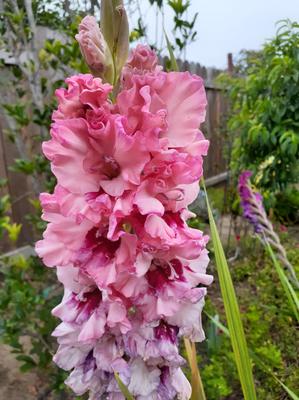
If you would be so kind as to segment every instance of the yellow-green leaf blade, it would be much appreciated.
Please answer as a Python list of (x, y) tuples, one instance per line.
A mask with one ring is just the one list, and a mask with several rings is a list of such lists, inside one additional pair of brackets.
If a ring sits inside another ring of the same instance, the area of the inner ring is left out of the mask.
[(164, 32), (165, 36), (168, 50), (170, 58), (171, 66), (173, 71), (179, 71), (179, 70), (176, 59), (174, 55), (172, 47), (167, 35), (165, 31)]
[[(294, 400), (299, 400), (298, 396), (288, 387), (278, 378), (276, 376), (271, 370), (271, 369), (267, 367), (264, 363), (254, 352), (249, 349), (249, 352), (252, 358), (260, 369), (261, 369), (267, 373), (269, 373), (277, 383), (279, 383), (289, 396)], [(206, 312), (205, 313), (212, 322), (220, 329), (224, 332), (226, 336), (230, 337), (229, 330), (218, 320), (211, 316)]]
[(299, 397), (288, 387), (279, 379), (273, 374), (272, 374), (274, 379), (278, 382), (293, 400), (299, 400)]
[(131, 394), (129, 390), (125, 384), (122, 381), (119, 376), (117, 372), (114, 372), (114, 375), (119, 387), (119, 388), (124, 396), (125, 396), (126, 400), (134, 400), (134, 398)]
[(215, 253), (216, 264), (223, 301), (234, 354), (243, 393), (245, 400), (256, 400), (256, 395), (251, 362), (248, 350), (243, 327), (240, 313), (236, 295), (228, 266), (224, 252), (208, 199), (205, 185), (204, 187), (205, 193), (212, 239)]
[(188, 362), (191, 370), (191, 379), (192, 395), (190, 400), (206, 400), (206, 398), (200, 374), (197, 363), (196, 351), (195, 344), (190, 342), (188, 339), (184, 338), (184, 342), (186, 350)]
[(291, 307), (298, 322), (299, 322), (299, 301), (295, 291), (288, 279), (282, 268), (273, 251), (272, 248), (268, 242), (266, 242), (265, 245), (268, 252), (272, 260), (274, 265), (277, 272), (283, 288), (284, 288), (286, 295), (289, 301)]

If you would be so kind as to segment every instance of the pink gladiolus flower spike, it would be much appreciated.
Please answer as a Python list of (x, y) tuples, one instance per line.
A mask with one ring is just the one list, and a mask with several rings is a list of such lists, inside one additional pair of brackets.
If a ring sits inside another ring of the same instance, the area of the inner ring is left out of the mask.
[[(66, 382), (78, 396), (88, 392), (91, 399), (124, 399), (113, 376), (116, 371), (136, 399), (170, 400), (175, 398), (186, 400), (191, 397), (191, 387), (180, 368), (186, 363), (179, 353), (179, 339), (183, 336), (195, 341), (204, 340), (204, 334), (201, 324), (201, 313), (207, 286), (212, 282), (212, 276), (205, 274), (209, 259), (206, 244), (209, 238), (201, 232), (188, 227), (186, 220), (192, 215), (187, 208), (198, 195), (198, 182), (203, 173), (203, 156), (207, 154), (209, 143), (198, 129), (205, 116), (206, 99), (202, 79), (187, 72), (163, 72), (155, 53), (146, 46), (139, 45), (132, 52), (122, 72), (121, 88), (114, 105), (108, 98), (113, 87), (89, 74), (79, 74), (67, 79), (67, 88), (57, 90), (58, 108), (54, 113), (50, 141), (43, 143), (43, 150), (57, 179), (57, 184), (53, 194), (42, 193), (40, 198), (43, 209), (43, 219), (49, 223), (42, 239), (36, 245), (36, 251), (48, 267), (57, 267), (57, 276), (64, 286), (64, 298), (52, 313), (62, 321), (53, 333), (60, 345), (54, 359), (60, 367), (71, 372)], [(81, 26), (78, 39), (87, 57), (96, 57), (101, 36), (93, 20), (86, 19)]]

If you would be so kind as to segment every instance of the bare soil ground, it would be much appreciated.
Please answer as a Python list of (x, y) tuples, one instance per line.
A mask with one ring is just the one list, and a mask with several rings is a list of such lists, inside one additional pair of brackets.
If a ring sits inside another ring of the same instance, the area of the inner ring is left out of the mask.
[(25, 374), (19, 371), (19, 363), (10, 352), (10, 347), (3, 344), (0, 345), (0, 400), (36, 400), (37, 398), (38, 388), (40, 384), (39, 378), (33, 373), (27, 373)]

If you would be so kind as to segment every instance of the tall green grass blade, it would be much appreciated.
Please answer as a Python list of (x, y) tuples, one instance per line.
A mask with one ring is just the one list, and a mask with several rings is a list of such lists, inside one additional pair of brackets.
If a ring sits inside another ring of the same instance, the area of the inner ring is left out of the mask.
[(289, 301), (291, 307), (298, 322), (299, 322), (299, 300), (294, 289), (289, 281), (280, 264), (278, 260), (269, 243), (266, 240), (265, 245), (267, 250), (272, 260), (279, 277), (279, 278), (284, 289), (287, 297)]
[(184, 342), (187, 354), (188, 361), (191, 371), (191, 382), (192, 392), (191, 399), (189, 400), (206, 400), (206, 398), (200, 374), (198, 367), (197, 361), (196, 350), (195, 344), (190, 342), (188, 339), (184, 338)]
[(171, 66), (173, 71), (179, 71), (179, 70), (176, 59), (174, 55), (172, 47), (167, 35), (165, 31), (164, 32), (165, 36), (168, 50), (170, 58)]
[(230, 337), (229, 331), (226, 326), (222, 324), (219, 320), (214, 317), (213, 317), (206, 312), (204, 310), (204, 312), (208, 317), (215, 325), (216, 326), (222, 331), (224, 332), (226, 336)]
[(268, 366), (266, 366), (262, 360), (252, 351), (250, 351), (251, 356), (254, 361), (259, 368), (265, 372), (272, 376), (272, 377), (285, 391), (290, 397), (291, 399), (295, 400), (299, 400), (298, 396), (288, 387), (278, 378), (276, 376), (271, 370)]
[(256, 395), (251, 363), (244, 332), (241, 317), (235, 292), (229, 269), (212, 212), (209, 202), (205, 186), (203, 181), (204, 192), (205, 191), (212, 240), (214, 248), (217, 269), (222, 296), (233, 350), (243, 393), (245, 400), (256, 400)]
[[(289, 388), (278, 378), (276, 376), (271, 370), (270, 368), (266, 366), (262, 360), (252, 351), (249, 348), (249, 352), (251, 356), (251, 357), (255, 362), (258, 367), (267, 373), (269, 373), (277, 383), (279, 383), (289, 396), (294, 400), (299, 400), (298, 396)], [(230, 337), (229, 331), (220, 321), (215, 318), (211, 316), (206, 312), (205, 313), (208, 317), (226, 336)]]
[(291, 399), (295, 400), (299, 400), (299, 397), (289, 388), (279, 379), (272, 373), (273, 374), (271, 374), (276, 381), (281, 385), (288, 394), (289, 395)]
[(114, 372), (114, 375), (122, 394), (123, 394), (126, 400), (134, 400), (133, 396), (132, 396), (127, 387), (122, 381), (119, 376), (117, 372)]

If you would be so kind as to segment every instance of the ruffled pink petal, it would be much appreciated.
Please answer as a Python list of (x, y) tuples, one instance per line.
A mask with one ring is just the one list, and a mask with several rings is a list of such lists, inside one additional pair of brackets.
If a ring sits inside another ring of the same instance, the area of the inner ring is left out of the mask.
[(69, 218), (61, 218), (60, 222), (56, 223), (49, 223), (46, 230), (43, 235), (44, 239), (37, 242), (35, 248), (36, 252), (43, 260), (46, 265), (50, 267), (58, 266), (71, 265), (74, 253), (80, 248), (87, 233), (92, 228), (92, 223), (85, 219), (79, 226), (76, 222)]
[(136, 133), (133, 137), (128, 135), (121, 129), (119, 129), (117, 138), (116, 147), (114, 155), (115, 160), (119, 163), (121, 169), (121, 173), (124, 179), (132, 184), (137, 185), (140, 183), (140, 179), (141, 173), (145, 165), (150, 159), (150, 155), (143, 142), (143, 138), (141, 133)]
[(174, 232), (161, 217), (152, 214), (147, 216), (144, 227), (146, 232), (152, 237), (155, 238), (159, 238), (163, 240), (167, 240), (171, 239), (175, 237), (175, 233)]
[(199, 126), (205, 119), (205, 111), (207, 103), (204, 87), (202, 79), (187, 72), (171, 72), (167, 74), (166, 81), (162, 88), (159, 92), (159, 96), (166, 105), (167, 112), (168, 130), (162, 135), (168, 138), (170, 147), (181, 147), (189, 145), (197, 136)]
[(145, 215), (150, 214), (164, 215), (164, 209), (163, 204), (150, 193), (149, 194), (148, 187), (148, 183), (144, 181), (139, 187), (136, 193), (134, 200), (134, 204), (136, 204), (141, 214)]
[(82, 119), (73, 119), (54, 122), (52, 128), (52, 140), (43, 143), (43, 151), (46, 156), (51, 162), (52, 171), (61, 185), (73, 193), (82, 193), (97, 191), (99, 187), (99, 178), (97, 175), (85, 170), (83, 163), (88, 153), (90, 157), (96, 157), (95, 153), (91, 154), (91, 147), (88, 140), (87, 131), (88, 128), (86, 122)]
[(152, 255), (147, 253), (142, 252), (137, 254), (136, 260), (134, 264), (137, 276), (139, 277), (145, 275), (148, 270), (150, 267), (153, 257)]
[(112, 283), (116, 281), (116, 269), (114, 261), (104, 265), (102, 265), (102, 254), (98, 258), (95, 254), (89, 262), (84, 266), (84, 272), (97, 284), (98, 288), (103, 289), (108, 287)]
[(131, 188), (131, 185), (125, 181), (121, 175), (119, 175), (119, 176), (111, 180), (107, 180), (105, 179), (100, 181), (100, 185), (106, 193), (110, 195), (111, 196), (116, 197), (121, 196), (124, 192), (126, 190)]

